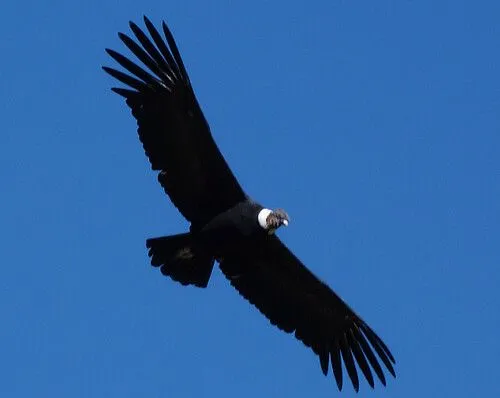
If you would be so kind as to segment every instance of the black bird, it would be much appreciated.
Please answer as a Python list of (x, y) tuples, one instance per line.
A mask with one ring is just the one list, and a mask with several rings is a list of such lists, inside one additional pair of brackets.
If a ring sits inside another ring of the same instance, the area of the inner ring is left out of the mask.
[(149, 239), (146, 243), (153, 266), (160, 267), (161, 272), (184, 285), (207, 286), (215, 260), (223, 273), (240, 294), (261, 311), (273, 325), (288, 333), (292, 333), (318, 355), (323, 373), (327, 375), (330, 365), (340, 391), (343, 383), (342, 361), (355, 390), (359, 389), (357, 365), (372, 388), (374, 384), (373, 371), (384, 386), (386, 379), (380, 361), (391, 374), (395, 376), (393, 365), (395, 361), (389, 349), (377, 335), (341, 298), (311, 272), (282, 242), (275, 234), (277, 228), (290, 222), (286, 211), (267, 209), (246, 194), (232, 173), (214, 140), (195, 95), (175, 41), (165, 22), (161, 23), (164, 38), (148, 19), (143, 17), (149, 37), (134, 22), (129, 23), (136, 40), (122, 33), (118, 34), (122, 41), (149, 71), (109, 48), (106, 52), (130, 74), (103, 66), (105, 71), (128, 87), (111, 89), (124, 98), (138, 124), (138, 134), (153, 170), (159, 171), (158, 180), (175, 206), (191, 224), (188, 233)]

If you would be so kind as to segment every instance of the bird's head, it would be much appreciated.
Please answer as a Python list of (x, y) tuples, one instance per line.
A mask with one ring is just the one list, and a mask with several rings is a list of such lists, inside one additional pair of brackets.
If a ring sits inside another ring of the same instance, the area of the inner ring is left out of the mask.
[(269, 235), (270, 234), (274, 233), (281, 225), (288, 226), (289, 222), (289, 217), (287, 213), (282, 209), (271, 210), (264, 207), (258, 214), (258, 222), (261, 227), (268, 231)]

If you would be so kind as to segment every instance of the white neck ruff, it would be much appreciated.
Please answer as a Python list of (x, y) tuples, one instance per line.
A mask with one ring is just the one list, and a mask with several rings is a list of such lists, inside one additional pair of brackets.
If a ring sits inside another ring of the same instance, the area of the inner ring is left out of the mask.
[(272, 213), (272, 210), (265, 208), (258, 213), (258, 221), (260, 226), (264, 229), (268, 229), (267, 220), (268, 216)]

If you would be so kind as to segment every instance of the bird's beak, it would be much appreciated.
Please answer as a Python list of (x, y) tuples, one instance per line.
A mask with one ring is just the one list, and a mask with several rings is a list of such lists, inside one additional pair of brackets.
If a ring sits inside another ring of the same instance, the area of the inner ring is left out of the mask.
[(282, 222), (284, 226), (288, 226), (289, 222), (288, 224), (288, 220), (283, 220), (283, 222)]

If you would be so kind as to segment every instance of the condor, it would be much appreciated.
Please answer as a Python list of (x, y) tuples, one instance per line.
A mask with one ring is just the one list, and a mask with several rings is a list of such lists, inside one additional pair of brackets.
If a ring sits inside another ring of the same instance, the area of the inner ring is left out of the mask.
[(374, 387), (374, 373), (384, 386), (386, 382), (383, 367), (394, 376), (394, 359), (389, 349), (377, 335), (341, 298), (311, 272), (276, 236), (275, 231), (282, 226), (287, 226), (290, 221), (286, 211), (268, 209), (249, 197), (236, 179), (215, 143), (196, 98), (187, 73), (174, 39), (166, 24), (162, 23), (163, 36), (145, 16), (144, 21), (149, 37), (134, 22), (129, 23), (135, 39), (119, 32), (119, 37), (144, 66), (140, 66), (110, 48), (105, 50), (126, 72), (107, 67), (102, 69), (128, 87), (111, 89), (124, 98), (137, 122), (139, 137), (153, 170), (158, 171), (158, 180), (170, 199), (180, 212), (190, 223), (189, 232), (176, 235), (148, 239), (146, 243), (152, 265), (159, 268), (163, 274), (184, 285), (207, 286), (215, 261), (236, 290), (267, 317), (271, 323), (287, 333), (292, 333), (318, 356), (322, 372), (327, 375), (330, 365), (339, 390), (343, 384), (343, 364), (355, 390), (359, 389), (358, 368), (362, 373), (370, 386)]

